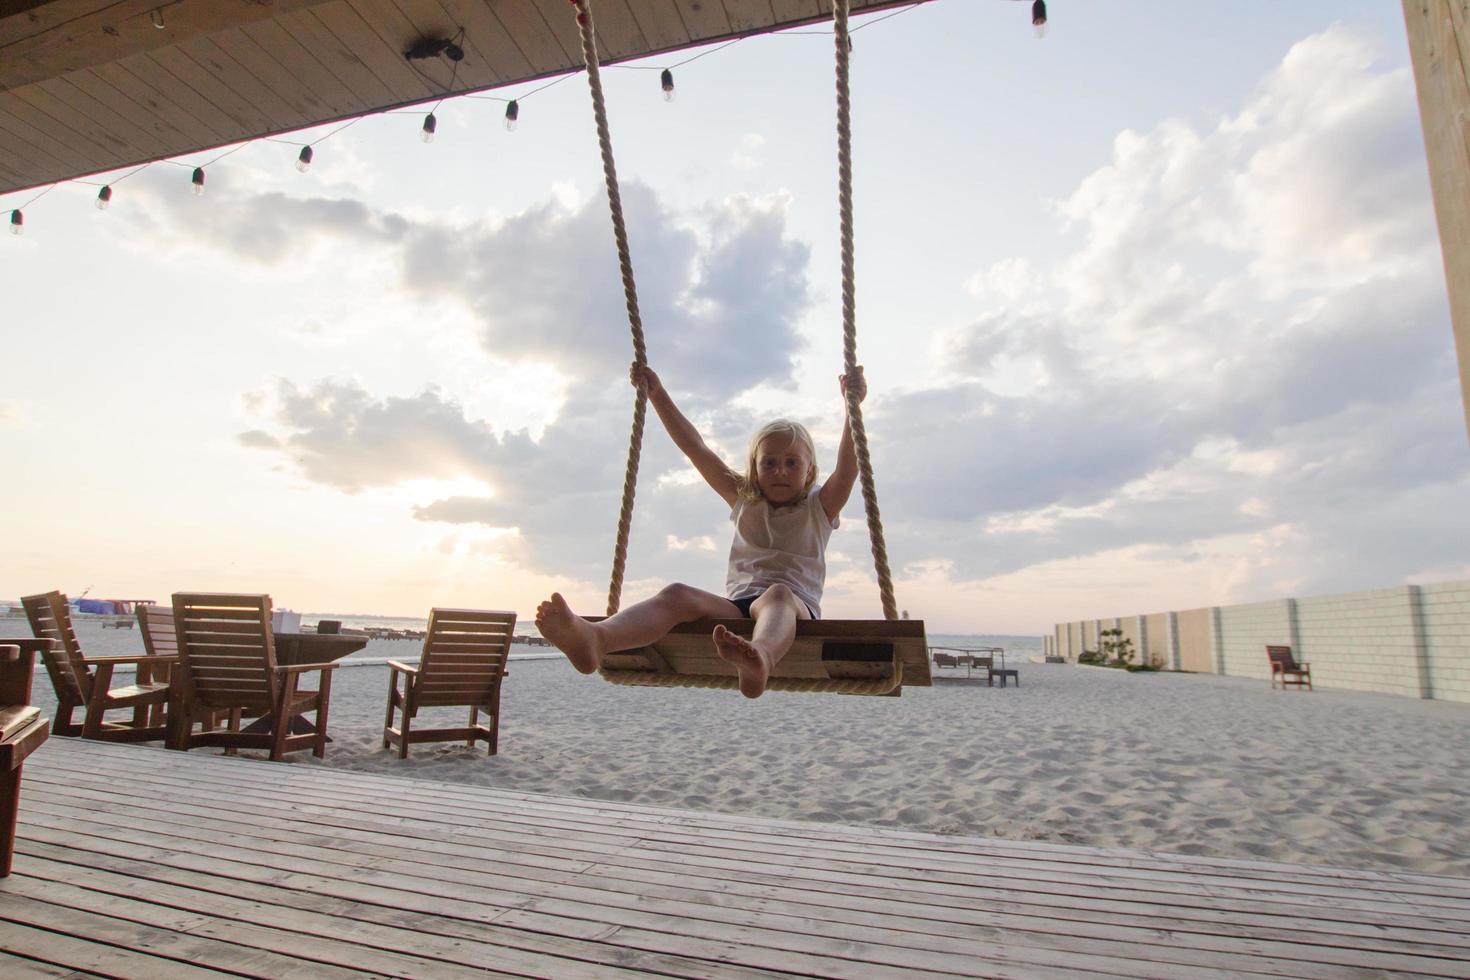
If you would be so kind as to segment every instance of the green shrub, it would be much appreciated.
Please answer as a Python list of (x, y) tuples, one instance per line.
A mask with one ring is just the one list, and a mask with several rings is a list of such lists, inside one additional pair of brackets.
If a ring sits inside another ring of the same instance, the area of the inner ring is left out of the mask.
[(1134, 655), (1132, 640), (1124, 637), (1121, 628), (1100, 631), (1102, 653), (1108, 664), (1132, 669), (1130, 663)]

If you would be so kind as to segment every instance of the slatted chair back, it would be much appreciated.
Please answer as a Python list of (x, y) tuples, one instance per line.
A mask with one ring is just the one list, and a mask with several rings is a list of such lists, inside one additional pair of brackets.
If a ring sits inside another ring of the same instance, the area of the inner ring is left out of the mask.
[(1294, 659), (1290, 646), (1280, 646), (1266, 645), (1266, 651), (1274, 670), (1298, 672), (1299, 668)]
[(178, 642), (172, 606), (152, 604), (141, 604), (136, 607), (136, 614), (146, 653), (151, 656), (178, 656)]
[(175, 593), (171, 600), (180, 664), (184, 672), (186, 696), (205, 708), (240, 708), (249, 713), (266, 713), (273, 709), (277, 693), (276, 663), (271, 624), (271, 598), (266, 594)]
[(434, 608), (431, 612), (413, 698), (415, 707), (472, 705), (486, 703), (496, 694), (506, 667), (516, 616), (515, 612)]
[(86, 704), (90, 699), (92, 691), (92, 677), (88, 670), (71, 622), (66, 597), (58, 591), (23, 597), (22, 602), (34, 636), (54, 641), (43, 658), (58, 697), (67, 697), (79, 704)]

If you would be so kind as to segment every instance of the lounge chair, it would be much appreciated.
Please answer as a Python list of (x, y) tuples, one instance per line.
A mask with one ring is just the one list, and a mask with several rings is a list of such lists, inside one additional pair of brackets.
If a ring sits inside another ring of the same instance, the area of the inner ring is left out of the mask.
[[(397, 744), (400, 758), (407, 758), (411, 743), (464, 740), (472, 748), (479, 738), (488, 742), (488, 755), (497, 754), (501, 684), (504, 677), (516, 616), (514, 612), (434, 608), (431, 612), (420, 661), (417, 668), (389, 660), (390, 683), (383, 739), (384, 749)], [(413, 720), (421, 707), (469, 707), (469, 726), (460, 728), (412, 729)], [(401, 728), (393, 728), (395, 710), (402, 714)], [(481, 709), (487, 713), (489, 726), (477, 722)], [(398, 681), (400, 673), (405, 678), (401, 692)]]
[(1288, 686), (1304, 687), (1309, 690), (1313, 690), (1309, 663), (1296, 663), (1290, 646), (1266, 645), (1266, 652), (1270, 662), (1272, 688), (1276, 687), (1278, 678), (1283, 690)]
[[(277, 666), (271, 624), (271, 601), (268, 595), (248, 594), (175, 593), (171, 599), (179, 654), (179, 716), (173, 730), (173, 747), (185, 750), (203, 746), (267, 749), (271, 760), (278, 761), (287, 752), (311, 748), (316, 758), (324, 757), (332, 664)], [(300, 691), (297, 686), (301, 673), (322, 671), (318, 690)], [(292, 723), (308, 712), (315, 712), (315, 724), (299, 735), (292, 732)], [(209, 719), (228, 711), (232, 720), (229, 728), (217, 728)], [(238, 726), (241, 717), (257, 717), (257, 723), (240, 730)], [(194, 722), (205, 722), (201, 732), (193, 731)]]
[(30, 703), (34, 656), (38, 649), (44, 653), (52, 641), (40, 639), (0, 639), (0, 877), (8, 876), (11, 870), (23, 764), (27, 756), (42, 744), (48, 736), (47, 720)]
[[(72, 626), (66, 597), (58, 591), (21, 598), (35, 637), (54, 641), (43, 657), (59, 703), (50, 733), (63, 736), (78, 736), (113, 741), (145, 741), (166, 738), (166, 724), (163, 710), (169, 699), (169, 682), (152, 680), (146, 669), (171, 664), (173, 658), (142, 655), (90, 658), (84, 657)], [(111, 688), (114, 667), (132, 663), (140, 669), (134, 684)], [(131, 708), (134, 716), (130, 723), (106, 721), (106, 712)], [(77, 706), (85, 708), (84, 722), (79, 726), (71, 719)]]

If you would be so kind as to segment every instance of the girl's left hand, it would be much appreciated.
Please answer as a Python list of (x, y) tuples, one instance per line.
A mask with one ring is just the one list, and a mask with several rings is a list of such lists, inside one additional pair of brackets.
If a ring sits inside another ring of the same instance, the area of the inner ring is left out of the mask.
[(862, 365), (857, 365), (853, 372), (839, 376), (840, 389), (845, 400), (849, 388), (856, 392), (859, 403), (865, 399), (867, 392), (867, 386)]

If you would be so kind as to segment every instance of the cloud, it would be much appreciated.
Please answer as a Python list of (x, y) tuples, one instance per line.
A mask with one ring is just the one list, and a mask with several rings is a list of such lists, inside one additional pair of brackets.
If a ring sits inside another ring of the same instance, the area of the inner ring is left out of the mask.
[[(377, 214), (360, 207), (325, 207), (321, 202), (243, 195), (208, 232), (190, 231), (212, 248), (260, 262), (275, 262), (292, 247), (281, 229), (304, 226), (306, 237), (341, 237), (392, 255), (403, 288), (423, 302), (459, 305), (470, 311), (479, 343), (504, 369), (504, 385), (537, 385), (545, 363), (567, 379), (565, 401), (536, 438), (471, 416), (465, 397), (432, 387), (411, 396), (379, 396), (350, 381), (324, 380), (305, 386), (281, 379), (245, 405), (263, 424), (237, 436), (242, 445), (277, 453), (310, 481), (348, 493), (469, 477), (493, 489), (493, 495), (456, 494), (412, 504), (415, 519), (518, 532), (494, 537), (494, 544), (529, 569), (592, 574), (609, 555), (621, 489), (633, 393), (625, 378), (631, 355), (624, 296), (602, 197), (580, 203), (564, 192), (505, 220), (462, 224)], [(748, 411), (729, 405), (736, 395), (758, 385), (788, 386), (802, 342), (795, 325), (811, 305), (808, 247), (787, 234), (785, 200), (736, 196), (696, 214), (674, 215), (645, 187), (631, 182), (622, 191), (629, 236), (637, 264), (639, 304), (648, 348), (661, 375), (713, 444), (738, 456), (754, 423)], [(720, 572), (709, 550), (667, 544), (725, 536), (723, 506), (702, 482), (662, 484), (660, 476), (688, 468), (649, 411), (637, 556), (671, 554), (698, 577)], [(280, 211), (272, 233), (259, 238), (237, 226), (265, 199)]]
[[(807, 271), (809, 249), (786, 236), (784, 202), (732, 197), (709, 217), (705, 236), (661, 206), (649, 188), (629, 182), (621, 195), (637, 275), (636, 290), (646, 345), (671, 382), (697, 378), (700, 403), (717, 404), (758, 383), (789, 381), (793, 356), (802, 347), (794, 325), (811, 302)], [(574, 210), (551, 200), (493, 226), (422, 226), (409, 238), (404, 254), (404, 283), (428, 295), (456, 297), (475, 312), (485, 349), (497, 358), (554, 362), (560, 370), (584, 379), (622, 378), (631, 359), (626, 300), (604, 201), (599, 197)]]
[(1470, 533), (1470, 522), (1449, 506), (1425, 519), (1425, 502), (1453, 499), (1470, 481), (1444, 290), (1411, 79), (1406, 70), (1381, 70), (1367, 41), (1337, 26), (1296, 45), (1241, 111), (1208, 127), (1168, 119), (1148, 132), (1121, 132), (1111, 157), (1054, 208), (1063, 232), (1081, 237), (1077, 248), (1045, 276), (1028, 257), (1011, 257), (975, 274), (967, 286), (993, 312), (948, 335), (940, 346), (946, 386), (892, 396), (872, 409), (880, 471), (901, 560), (945, 556), (955, 580), (982, 580), (1044, 563), (1148, 545), (1160, 567), (1210, 549), (1210, 540), (1245, 540), (1287, 552), (1280, 561), (1241, 564), (1228, 588), (1250, 597), (1285, 586), (1318, 592), (1390, 582), (1435, 564), (1446, 567)]
[(200, 222), (198, 202), (191, 193), (183, 170), (160, 167), (145, 169), (126, 185), (127, 194), (139, 196), (136, 223), (156, 240), (196, 244), (264, 266), (277, 266), (324, 241), (343, 238), (381, 244), (400, 243), (412, 224), (405, 216), (376, 211), (360, 201), (344, 197), (295, 197), (276, 191), (253, 191), (249, 174), (223, 164), (206, 169), (206, 193), (209, 197), (209, 220)]
[[(402, 293), (422, 303), (456, 303), (472, 314), (484, 351), (497, 361), (540, 361), (584, 382), (624, 378), (632, 355), (625, 293), (603, 193), (581, 202), (564, 188), (513, 216), (465, 223), (378, 211), (357, 200), (254, 191), (248, 174), (222, 165), (210, 168), (210, 221), (197, 221), (197, 205), (176, 172), (157, 167), (143, 172), (130, 187), (149, 200), (142, 223), (150, 237), (177, 247), (202, 246), (214, 253), (284, 272), (303, 252), (332, 242), (357, 247), (351, 262), (396, 273)], [(635, 272), (637, 304), (647, 349), (671, 384), (687, 384), (695, 408), (711, 408), (758, 384), (790, 385), (795, 358), (805, 346), (795, 326), (813, 303), (809, 278), (810, 248), (787, 233), (786, 198), (736, 195), (699, 213), (674, 214), (643, 184), (627, 180), (620, 194)], [(350, 330), (340, 309), (304, 318), (292, 331), (307, 338), (331, 342)]]
[(759, 169), (762, 165), (761, 154), (766, 142), (764, 136), (754, 133), (747, 133), (742, 136), (736, 149), (731, 158), (731, 164), (737, 171), (748, 172)]

